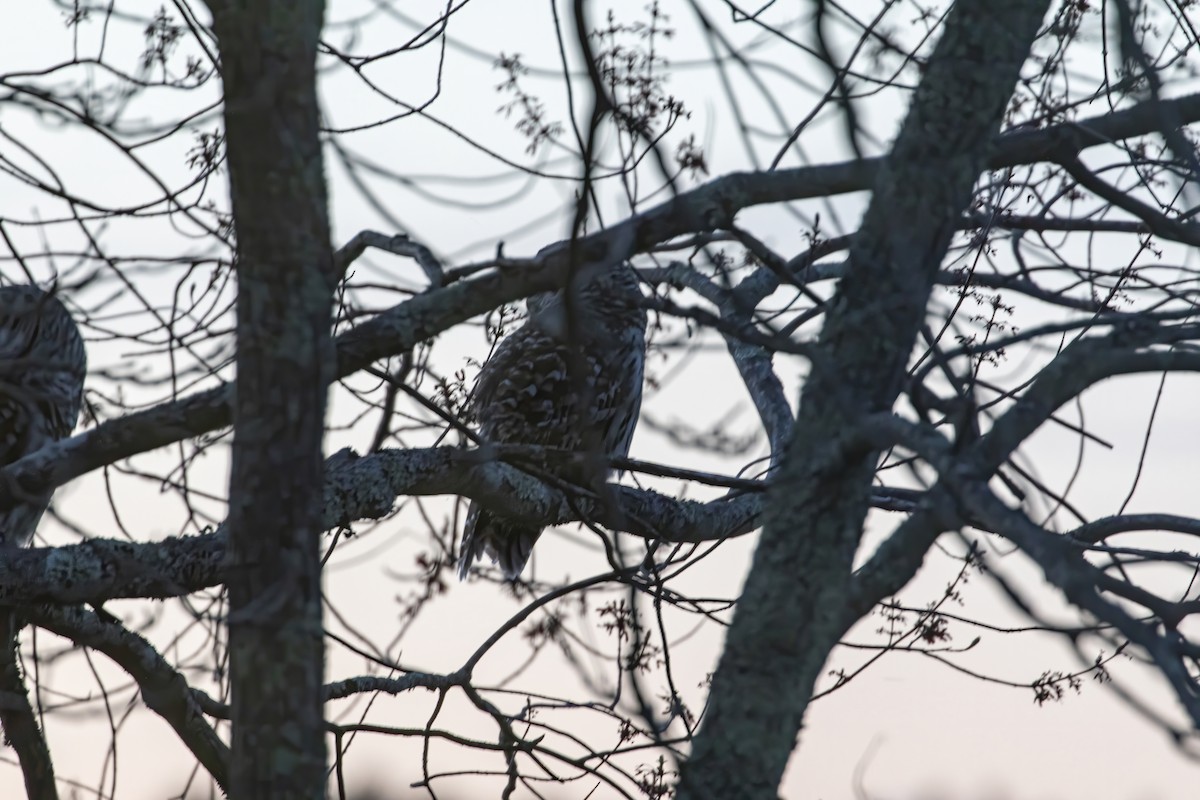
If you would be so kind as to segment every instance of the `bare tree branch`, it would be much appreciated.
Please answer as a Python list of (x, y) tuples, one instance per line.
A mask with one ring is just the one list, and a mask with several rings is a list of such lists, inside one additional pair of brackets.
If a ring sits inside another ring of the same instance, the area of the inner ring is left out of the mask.
[[(762, 204), (869, 189), (882, 160), (869, 160), (764, 173), (737, 173), (723, 176), (603, 232), (581, 238), (581, 252), (589, 259), (607, 259), (609, 242), (633, 242), (629, 249), (611, 255), (625, 258), (678, 236), (724, 227), (738, 210)], [(549, 246), (530, 261), (508, 260), (509, 268), (436, 289), (410, 299), (339, 336), (337, 378), (346, 378), (378, 359), (407, 352), (415, 345), (463, 321), (529, 295), (561, 287), (566, 279), (568, 241)], [(233, 386), (226, 385), (106, 422), (89, 431), (50, 446), (7, 467), (0, 482), (0, 503), (8, 502), (10, 479), (29, 487), (57, 486), (107, 464), (228, 426)], [(1153, 102), (1105, 115), (1034, 131), (1014, 131), (999, 137), (990, 167), (1035, 163), (1066, 149), (1079, 150), (1153, 132), (1162, 118)], [(1200, 120), (1199, 94), (1164, 102), (1187, 124)], [(350, 263), (349, 255), (362, 244), (353, 240), (338, 263)]]
[[(905, 369), (936, 275), (976, 180), (985, 167), (995, 132), (1048, 4), (1031, 0), (1000, 5), (964, 0), (954, 4), (899, 136), (875, 181), (873, 196), (850, 253), (850, 270), (827, 309), (818, 357), (805, 384), (793, 436), (771, 493), (758, 548), (713, 680), (708, 716), (681, 775), (680, 800), (741, 795), (769, 796), (776, 792), (816, 681), (830, 651), (846, 629), (841, 610), (851, 597), (851, 566), (862, 532), (875, 465), (874, 453), (849, 454), (840, 465), (814, 465), (812, 457), (823, 455), (831, 439), (857, 430), (867, 416), (891, 410), (904, 381)], [(795, 570), (802, 563), (805, 577), (797, 581)]]
[(144, 703), (171, 726), (182, 742), (222, 789), (228, 786), (230, 750), (204, 718), (186, 679), (165, 660), (148, 641), (117, 623), (107, 621), (98, 614), (73, 606), (25, 606), (20, 612), (36, 625), (66, 638), (81, 646), (88, 647), (103, 653), (124, 669), (137, 683)]

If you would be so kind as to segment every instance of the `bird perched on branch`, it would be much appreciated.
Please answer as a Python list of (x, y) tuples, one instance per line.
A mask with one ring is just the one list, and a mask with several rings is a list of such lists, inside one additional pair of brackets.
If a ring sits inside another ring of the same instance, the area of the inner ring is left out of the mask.
[[(72, 316), (57, 298), (32, 285), (0, 286), (0, 467), (6, 466), (52, 442), (70, 436), (81, 409), (86, 356), (82, 338)], [(29, 698), (23, 674), (18, 637), (21, 624), (17, 609), (0, 607), (0, 696), (0, 722), (6, 744), (11, 744), (17, 752), (32, 797), (37, 780), (53, 786), (53, 768)], [(11, 500), (0, 508), (0, 550), (23, 547), (31, 540), (54, 491), (29, 492), (12, 480), (5, 487)]]
[[(52, 442), (69, 436), (75, 426), (81, 409), (83, 384), (86, 371), (86, 356), (82, 337), (71, 315), (57, 298), (32, 285), (0, 286), (0, 467), (8, 465)], [(49, 503), (53, 490), (29, 496), (18, 486), (10, 487), (14, 498), (12, 508), (0, 509), (0, 544), (20, 547), (28, 543)]]
[[(591, 274), (579, 274), (569, 289), (532, 297), (526, 302), (530, 314), (524, 325), (502, 341), (480, 372), (471, 405), (482, 438), (492, 443), (534, 445), (622, 457), (627, 454), (640, 411), (645, 355), (646, 317), (636, 271), (627, 263)], [(520, 575), (542, 530), (470, 503), (459, 557), (459, 578), (465, 578), (475, 560), (485, 553), (495, 560), (510, 580)], [(581, 473), (562, 476), (575, 483), (586, 483), (588, 476)]]

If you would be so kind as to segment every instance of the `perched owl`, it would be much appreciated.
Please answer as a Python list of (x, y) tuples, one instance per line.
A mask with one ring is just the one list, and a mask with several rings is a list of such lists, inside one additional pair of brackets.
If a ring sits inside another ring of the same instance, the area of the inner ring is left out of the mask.
[[(646, 317), (636, 271), (626, 264), (596, 275), (574, 291), (570, 304), (561, 292), (538, 295), (526, 301), (530, 316), (524, 325), (502, 341), (480, 372), (471, 405), (482, 437), (497, 444), (525, 444), (576, 450), (594, 443), (607, 455), (626, 456), (639, 415), (644, 370)], [(459, 561), (459, 578), (465, 578), (475, 560), (484, 552), (497, 562), (508, 578), (515, 579), (522, 571), (542, 530), (516, 522), (471, 503), (467, 515)], [(578, 482), (581, 476), (565, 476)]]
[[(0, 467), (10, 464), (52, 442), (69, 436), (75, 426), (81, 407), (86, 358), (83, 340), (71, 315), (58, 299), (32, 285), (0, 286)], [(18, 487), (12, 487), (16, 498), (14, 507), (0, 510), (0, 544), (19, 547), (29, 543), (49, 502), (52, 491), (29, 496)]]

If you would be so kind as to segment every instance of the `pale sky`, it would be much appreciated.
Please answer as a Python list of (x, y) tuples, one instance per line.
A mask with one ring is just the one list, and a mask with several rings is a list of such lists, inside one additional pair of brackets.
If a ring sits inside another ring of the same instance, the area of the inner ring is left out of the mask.
[[(786, 798), (1016, 798), (1020, 800), (1163, 799), (1194, 797), (1200, 766), (1179, 755), (1163, 732), (1089, 677), (1060, 703), (1036, 706), (1032, 691), (979, 680), (920, 654), (893, 653), (811, 708), (780, 794)], [(576, 164), (552, 146), (531, 157), (503, 113), (495, 56), (519, 53), (527, 66), (526, 89), (544, 99), (549, 118), (565, 116), (551, 16), (544, 3), (515, 15), (512, 2), (474, 0), (452, 18), (440, 86), (432, 75), (443, 54), (437, 45), (364, 67), (366, 78), (412, 106), (438, 95), (428, 114), (338, 136), (349, 152), (416, 181), (414, 191), (368, 176), (372, 188), (404, 230), (456, 265), (492, 256), (499, 238), (510, 256), (528, 255), (565, 234), (571, 182), (520, 176), (470, 185), (459, 181), (508, 174), (501, 158), (562, 176), (575, 175)], [(325, 571), (330, 630), (423, 671), (452, 671), (519, 608), (503, 588), (482, 582), (452, 583), (407, 629), (403, 613), (418, 552), (433, 552), (425, 519), (411, 502), (392, 520), (341, 546)], [(96, 697), (101, 681), (120, 702), (46, 716), (51, 748), (61, 777), (112, 790), (110, 717), (120, 720), (115, 797), (148, 800), (182, 792), (193, 762), (164, 723), (141, 707), (128, 711), (127, 679), (99, 655), (89, 664), (75, 656), (44, 668), (43, 683), (72, 697)], [(1114, 445), (1110, 452), (1091, 445), (1070, 499), (1092, 517), (1116, 513), (1132, 485), (1158, 383), (1150, 378), (1108, 381), (1082, 400), (1089, 427)], [(693, 135), (704, 148), (712, 177), (752, 166), (714, 72), (700, 66), (710, 55), (686, 3), (664, 3), (678, 34), (664, 49), (675, 66), (667, 88), (692, 111), (668, 143)], [(644, 415), (662, 423), (685, 419), (701, 431), (724, 419), (738, 436), (756, 432), (757, 419), (722, 347), (709, 346), (680, 366), (680, 353), (650, 366), (664, 387), (647, 391)], [(1162, 395), (1132, 510), (1200, 515), (1192, 488), (1200, 460), (1195, 378), (1171, 377)], [(56, 502), (62, 515), (90, 535), (153, 540), (188, 528), (181, 501), (154, 480), (112, 475), (121, 524), (111, 510), (104, 477), (93, 473), (60, 490)], [(0, 103), (0, 128), (32, 139), (72, 191), (111, 205), (140, 203), (157, 191), (143, 173), (94, 136), (48, 131), (26, 112)], [(1044, 633), (1006, 634), (952, 622), (953, 647), (978, 646), (949, 658), (959, 667), (1018, 683), (1083, 667), (1061, 637)], [(37, 2), (12, 9), (0, 31), (0, 73), (47, 68), (72, 54), (96, 56), (101, 29), (95, 19), (79, 28), (77, 46), (57, 7)], [(401, 797), (415, 796), (421, 753), (416, 739), (361, 735), (348, 754), (349, 774)], [(111, 607), (174, 662), (199, 664), (208, 642), (177, 605), (122, 602)], [(196, 256), (211, 248), (192, 228), (147, 220), (98, 229), (108, 252), (144, 260)], [(720, 646), (721, 628), (670, 614), (676, 685), (696, 710)], [(320, 86), (328, 125), (346, 130), (402, 112), (342, 70)], [(496, 701), (516, 712), (528, 691), (586, 701), (598, 699), (551, 645), (510, 684), (515, 694)], [(394, 233), (329, 150), (327, 156), (335, 247), (365, 228)], [(678, 589), (710, 597), (733, 597), (744, 576), (754, 536), (729, 542), (678, 582)], [(540, 578), (582, 577), (603, 567), (593, 540), (572, 531), (543, 537), (532, 565)], [(337, 718), (420, 729), (427, 721), (435, 695), (420, 692), (335, 706)], [(1000, 628), (1028, 625), (987, 578), (975, 574), (946, 611)], [(733, 474), (747, 462), (684, 449), (643, 425), (632, 445), (633, 458)], [(812, 63), (796, 65), (799, 80), (761, 69), (790, 125), (804, 116), (829, 81)], [(1019, 585), (1050, 619), (1070, 619), (1029, 561), (992, 540), (988, 565)], [(1073, 470), (1079, 438), (1047, 429), (1025, 450), (1048, 485), (1064, 488)], [(107, 342), (88, 329), (92, 368), (166, 370), (155, 343)], [(800, 221), (777, 209), (755, 209), (737, 220), (788, 258), (805, 246)], [(466, 326), (438, 337), (431, 363), (448, 375), (488, 353), (480, 328)], [(203, 109), (216, 95), (207, 88), (197, 95), (159, 90), (133, 103), (128, 119), (162, 120)], [(325, 39), (347, 52), (366, 54), (397, 46), (416, 31), (394, 18), (347, 41), (347, 27), (332, 24)], [(357, 282), (420, 289), (424, 278), (412, 262), (373, 252), (355, 265)], [(0, 218), (55, 219), (64, 210), (0, 174)], [(799, 141), (810, 164), (847, 158), (839, 117), (824, 112)], [(855, 229), (865, 196), (795, 204), (803, 220), (819, 215), (831, 236)], [(959, 567), (936, 551), (901, 600), (917, 608), (937, 600)], [(1110, 672), (1127, 690), (1179, 721), (1156, 675), (1120, 658)], [(864, 99), (861, 122), (882, 141), (890, 139), (902, 119), (905, 97), (894, 90)], [(482, 684), (498, 683), (524, 664), (526, 623), (485, 659), (476, 674)], [(68, 251), (82, 246), (79, 234), (68, 224), (12, 229), (22, 249)], [(145, 297), (166, 306), (183, 270), (132, 262), (128, 274)], [(495, 741), (495, 725), (454, 696), (438, 720), (440, 727), (483, 741)], [(184, 135), (138, 150), (147, 164), (178, 182), (194, 139)], [(142, 46), (142, 26), (115, 20), (105, 33), (105, 57), (131, 69)], [(553, 717), (600, 747), (616, 745), (612, 720), (575, 711)], [(430, 759), (442, 769), (502, 769), (501, 759), (434, 743)], [(215, 449), (188, 471), (190, 486), (224, 496), (225, 450)], [(574, 624), (603, 653), (616, 651), (595, 606), (584, 613), (566, 603)], [(743, 117), (774, 133), (773, 113), (746, 80), (735, 88)], [(328, 680), (370, 672), (363, 659), (330, 642)], [(329, 449), (369, 447), (375, 416), (329, 436)], [(743, 46), (762, 37), (748, 22), (732, 26), (723, 3), (699, 5)], [(0, 797), (20, 796), (22, 783), (10, 750), (3, 751)], [(134, 460), (138, 469), (155, 475), (169, 471), (180, 455), (174, 448)], [(911, 7), (893, 12), (894, 34), (907, 42), (923, 31)], [(803, 362), (780, 356), (775, 362), (794, 402)], [(333, 420), (347, 424), (361, 408), (342, 389), (334, 393)], [(752, 50), (763, 64), (792, 63), (796, 51), (766, 44)], [(441, 497), (423, 502), (426, 518), (449, 525), (453, 500)], [(335, 1), (328, 15), (333, 22), (352, 20), (372, 4)], [(847, 639), (878, 644), (881, 617), (872, 614)], [(851, 669), (873, 654), (838, 648), (828, 669)], [(1028, 367), (1015, 357), (984, 375), (1008, 383)], [(113, 276), (73, 300), (94, 309), (114, 286)], [(132, 403), (164, 399), (167, 388), (141, 389), (129, 381), (123, 387)], [(612, 660), (587, 665), (594, 683), (612, 690)], [(432, 20), (442, 3), (399, 3), (413, 19)], [(594, 781), (547, 789), (548, 797), (583, 798)], [(126, 335), (148, 324), (144, 314), (104, 321)], [(381, 308), (402, 298), (377, 289), (360, 291), (359, 300)], [(899, 518), (880, 513), (861, 558)], [(643, 2), (595, 6), (636, 22)], [(1014, 322), (1028, 327), (1047, 312), (1031, 303), (1017, 309)], [(40, 534), (51, 544), (78, 540), (51, 520)], [(447, 133), (440, 123), (456, 127), (494, 151), (488, 154)], [(468, 796), (494, 785), (466, 780), (444, 786)], [(610, 192), (604, 201), (607, 219), (619, 219), (628, 209)], [(156, 3), (121, 3), (126, 13), (153, 15)], [(1193, 265), (1191, 254), (1168, 250), (1162, 262)], [(223, 516), (220, 501), (195, 501), (216, 521)], [(408, 435), (411, 446), (430, 445), (435, 431)], [(45, 654), (63, 644), (44, 632), (37, 641)], [(210, 110), (194, 127), (211, 132), (218, 124)], [(1114, 247), (1103, 254), (1118, 264), (1132, 255)], [(54, 78), (78, 80), (87, 72), (81, 65)], [(6, 279), (19, 279), (10, 259), (0, 266)], [(646, 679), (651, 691), (661, 691), (661, 671)], [(765, 142), (755, 156), (765, 165), (773, 148)], [(961, 543), (946, 536), (944, 548), (961, 553)], [(709, 496), (712, 491), (690, 486), (688, 496)], [(204, 673), (187, 676), (211, 690)], [(646, 481), (674, 492), (678, 483)], [(782, 166), (802, 164), (793, 152)]]

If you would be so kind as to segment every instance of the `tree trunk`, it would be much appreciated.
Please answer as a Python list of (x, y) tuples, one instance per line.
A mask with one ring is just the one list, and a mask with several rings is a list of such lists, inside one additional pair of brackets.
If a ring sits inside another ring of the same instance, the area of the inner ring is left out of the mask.
[(845, 452), (844, 443), (869, 415), (889, 412), (905, 379), (907, 365), (936, 274), (977, 177), (982, 172), (1017, 77), (1048, 6), (1047, 0), (959, 0), (953, 7), (902, 130), (874, 186), (873, 197), (851, 251), (848, 270), (833, 299), (803, 393), (797, 421), (765, 511), (763, 533), (712, 684), (707, 716), (681, 777), (678, 799), (773, 797), (794, 746), (814, 684), (831, 651), (854, 620), (846, 612), (854, 558), (862, 533), (877, 452)]
[(234, 798), (323, 798), (326, 762), (322, 697), (323, 647), (319, 552), (322, 487), (322, 445), (327, 387), (335, 371), (330, 334), (332, 295), (336, 279), (330, 245), (315, 80), (316, 49), (325, 10), (323, 2), (211, 2), (223, 69), (228, 160), (237, 243), (237, 366), (229, 523), (234, 570), (229, 581), (229, 623), (233, 734), (230, 796)]

